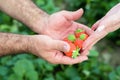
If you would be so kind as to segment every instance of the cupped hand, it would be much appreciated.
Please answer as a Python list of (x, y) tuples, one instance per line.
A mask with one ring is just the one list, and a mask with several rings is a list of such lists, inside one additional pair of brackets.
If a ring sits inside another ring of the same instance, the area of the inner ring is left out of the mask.
[(90, 34), (93, 32), (91, 29), (84, 25), (76, 22), (74, 21), (77, 20), (81, 17), (83, 13), (83, 9), (79, 9), (79, 10), (73, 12), (67, 11), (62, 11), (55, 13), (51, 15), (47, 18), (46, 19), (44, 22), (45, 25), (42, 27), (41, 34), (47, 35), (53, 38), (54, 39), (61, 39), (65, 38), (68, 34), (73, 33), (77, 28), (81, 28), (85, 30), (86, 30), (87, 33)]
[(93, 30), (95, 30), (95, 32), (91, 34), (89, 38), (84, 42), (83, 48), (86, 50), (87, 50), (91, 49), (93, 45), (103, 38), (109, 33), (114, 31), (120, 28), (120, 3), (118, 4), (111, 9), (104, 17), (95, 23), (92, 27)]
[(29, 40), (29, 44), (28, 48), (29, 52), (34, 53), (32, 54), (39, 56), (37, 57), (41, 57), (51, 63), (56, 64), (72, 64), (79, 63), (88, 59), (87, 56), (80, 56), (75, 59), (73, 59), (64, 55), (63, 52), (65, 52), (69, 51), (69, 46), (66, 42), (59, 40), (52, 39), (52, 38), (45, 35), (35, 35), (31, 36)]

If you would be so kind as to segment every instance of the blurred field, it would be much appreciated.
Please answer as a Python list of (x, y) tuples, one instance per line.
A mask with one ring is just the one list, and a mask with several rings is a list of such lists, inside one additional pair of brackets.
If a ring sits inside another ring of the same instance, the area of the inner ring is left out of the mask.
[[(47, 80), (120, 80), (120, 57), (119, 59), (120, 53), (120, 30), (118, 30), (108, 35), (103, 39), (96, 44), (90, 52), (89, 59), (88, 61), (74, 65), (69, 65), (71, 66), (65, 65), (54, 65), (50, 64), (42, 59), (39, 58), (31, 54), (24, 54), (12, 55), (4, 56), (0, 58), (0, 80)], [(88, 25), (90, 27), (98, 20), (104, 16), (110, 8), (111, 8), (115, 5), (120, 2), (120, 0), (73, 0), (34, 0), (34, 3), (39, 7), (45, 11), (49, 14), (62, 10), (68, 10), (72, 11), (76, 10), (80, 8), (83, 8), (85, 12), (83, 16), (78, 22)], [(3, 32), (8, 32), (20, 34), (28, 34), (30, 35), (35, 33), (31, 31), (31, 30), (21, 23), (15, 20), (2, 12), (0, 12), (0, 31)]]

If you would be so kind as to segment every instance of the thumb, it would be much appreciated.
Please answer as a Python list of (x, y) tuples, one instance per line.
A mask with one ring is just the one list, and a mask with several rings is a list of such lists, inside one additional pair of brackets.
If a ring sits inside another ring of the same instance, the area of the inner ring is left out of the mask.
[(52, 44), (51, 45), (52, 49), (59, 50), (59, 51), (68, 52), (70, 48), (69, 44), (63, 41), (59, 40), (53, 40)]
[(82, 8), (78, 10), (73, 12), (67, 11), (62, 11), (62, 14), (69, 20), (77, 20), (81, 17), (83, 13), (83, 9)]
[(98, 27), (100, 23), (100, 20), (99, 20), (94, 24), (92, 24), (94, 25), (90, 28), (95, 31)]

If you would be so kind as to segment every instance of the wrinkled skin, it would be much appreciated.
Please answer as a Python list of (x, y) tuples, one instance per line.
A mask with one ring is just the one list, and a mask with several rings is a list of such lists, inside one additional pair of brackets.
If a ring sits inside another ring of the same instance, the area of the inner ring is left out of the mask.
[(74, 33), (74, 32), (77, 28), (81, 28), (86, 30), (86, 32), (90, 35), (93, 31), (91, 29), (84, 25), (76, 22), (73, 20), (78, 20), (82, 15), (83, 14), (83, 10), (81, 9), (78, 10), (73, 12), (65, 11), (61, 11), (53, 14), (49, 16), (45, 22), (46, 22), (46, 24), (44, 28), (43, 26), (41, 33), (47, 35), (48, 35), (53, 38), (56, 39), (61, 39), (65, 38), (68, 34), (73, 33)]
[(103, 38), (109, 33), (114, 31), (120, 28), (120, 3), (115, 6), (110, 10), (108, 12), (104, 17), (96, 22), (92, 27), (93, 30), (95, 30), (95, 32), (91, 34), (91, 36), (85, 41), (83, 47), (85, 52), (85, 50), (87, 50), (91, 49), (93, 45), (97, 43), (97, 42)]

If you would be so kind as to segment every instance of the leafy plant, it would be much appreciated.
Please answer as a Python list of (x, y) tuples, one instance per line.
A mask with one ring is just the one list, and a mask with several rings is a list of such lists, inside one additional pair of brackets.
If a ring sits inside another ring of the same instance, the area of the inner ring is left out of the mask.
[[(99, 55), (98, 51), (94, 49), (95, 50), (91, 50), (89, 56), (89, 60), (82, 63), (77, 64), (73, 65), (54, 65), (47, 62), (42, 59), (28, 53), (29, 54), (21, 53), (22, 54), (4, 56), (0, 58), (0, 80), (44, 80), (120, 80), (120, 67), (119, 65), (116, 69), (109, 64), (104, 62), (104, 61), (99, 60)], [(81, 22), (86, 24), (90, 26), (97, 20), (101, 18), (112, 6), (119, 2), (119, 0), (103, 0), (105, 1), (97, 0), (53, 0), (33, 0), (37, 5), (39, 7), (50, 14), (51, 14), (64, 8), (64, 9), (71, 10), (76, 10), (81, 7), (84, 8), (85, 12), (84, 18), (82, 17), (80, 21)], [(35, 34), (31, 30), (21, 23), (13, 19), (7, 15), (1, 12), (0, 13), (0, 32), (9, 32), (23, 34)], [(120, 44), (120, 41), (118, 40), (120, 36), (118, 35), (119, 33), (119, 29), (117, 32), (111, 33), (107, 39), (110, 39), (116, 41), (117, 44)], [(109, 37), (112, 37), (112, 39), (111, 38)]]

